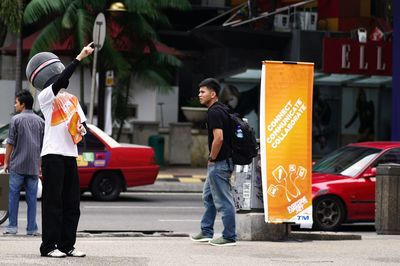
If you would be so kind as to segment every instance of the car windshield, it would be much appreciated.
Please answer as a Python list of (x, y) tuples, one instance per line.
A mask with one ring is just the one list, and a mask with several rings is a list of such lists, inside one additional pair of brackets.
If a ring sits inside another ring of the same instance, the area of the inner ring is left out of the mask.
[(9, 124), (8, 124), (6, 125), (5, 125), (1, 127), (0, 128), (0, 145), (8, 136)]
[(380, 149), (374, 148), (355, 146), (346, 146), (331, 153), (324, 157), (316, 163), (313, 167), (313, 172), (325, 173), (330, 174), (338, 174), (353, 177), (357, 176), (368, 164), (376, 158), (381, 151)]

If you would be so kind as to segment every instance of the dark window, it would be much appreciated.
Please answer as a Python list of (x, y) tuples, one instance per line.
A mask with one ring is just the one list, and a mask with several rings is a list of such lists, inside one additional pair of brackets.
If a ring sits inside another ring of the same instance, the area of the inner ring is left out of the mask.
[(81, 150), (88, 151), (104, 151), (105, 149), (105, 145), (93, 134), (89, 131), (84, 137), (82, 141), (78, 143), (78, 147), (79, 151), (83, 151)]
[(377, 161), (378, 162), (374, 163), (374, 166), (379, 166), (377, 165), (382, 164), (393, 163), (400, 164), (400, 149), (392, 149), (383, 154)]

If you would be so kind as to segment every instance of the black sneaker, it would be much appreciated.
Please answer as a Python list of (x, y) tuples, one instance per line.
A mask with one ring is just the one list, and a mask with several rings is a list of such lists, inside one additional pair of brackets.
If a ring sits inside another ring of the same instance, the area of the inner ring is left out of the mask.
[(214, 246), (234, 246), (236, 245), (236, 241), (234, 240), (229, 240), (222, 237), (218, 238), (210, 241), (210, 242), (208, 243)]
[(195, 236), (191, 236), (190, 238), (192, 241), (199, 242), (210, 242), (208, 241), (212, 240), (212, 238), (204, 235), (203, 233), (199, 233), (199, 234)]
[(41, 234), (37, 232), (32, 232), (34, 233), (27, 233), (27, 236), (41, 236)]

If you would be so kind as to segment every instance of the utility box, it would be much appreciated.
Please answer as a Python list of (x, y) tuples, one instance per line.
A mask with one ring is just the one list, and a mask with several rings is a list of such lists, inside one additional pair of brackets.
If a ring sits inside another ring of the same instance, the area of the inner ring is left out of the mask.
[(0, 176), (0, 210), (8, 211), (9, 201), (9, 174), (1, 173)]
[(274, 23), (273, 21), (275, 31), (284, 32), (288, 32), (291, 30), (290, 25), (290, 19), (289, 15), (283, 14), (276, 14), (274, 17)]
[(234, 196), (236, 208), (238, 212), (248, 212), (250, 211), (263, 212), (262, 180), (261, 177), (261, 168), (259, 164), (260, 160), (259, 154), (258, 156), (253, 158), (251, 164), (242, 166), (243, 165), (235, 165), (234, 172)]
[(164, 142), (164, 137), (160, 135), (153, 135), (149, 137), (148, 144), (150, 146), (154, 149), (156, 159), (156, 163), (161, 166), (164, 165), (164, 146), (165, 140)]
[(296, 15), (296, 23), (298, 24), (297, 27), (302, 30), (313, 31), (317, 30), (318, 14), (315, 12), (297, 12)]
[(237, 240), (252, 241), (281, 241), (287, 239), (287, 238), (291, 231), (290, 225), (284, 223), (278, 224), (266, 223), (265, 220), (263, 200), (261, 171), (260, 160), (260, 155), (252, 159), (251, 164), (243, 166), (239, 165), (235, 165), (234, 174), (235, 178), (234, 179), (233, 191), (236, 209), (237, 211), (236, 216)]

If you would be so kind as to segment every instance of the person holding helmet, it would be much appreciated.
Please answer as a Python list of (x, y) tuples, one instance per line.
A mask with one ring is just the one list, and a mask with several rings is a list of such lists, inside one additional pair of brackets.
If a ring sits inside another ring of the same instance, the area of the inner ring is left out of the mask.
[(85, 122), (86, 118), (76, 96), (65, 91), (69, 83), (69, 79), (82, 59), (93, 53), (92, 43), (83, 48), (76, 58), (66, 68), (55, 54), (46, 52), (37, 54), (29, 61), (26, 72), (29, 82), (40, 91), (38, 98), (40, 108), (45, 118), (45, 128), (43, 142), (43, 147), (41, 152), (42, 162), (43, 188), (42, 197), (42, 242), (40, 248), (41, 256), (61, 258), (67, 256), (78, 257), (83, 257), (87, 254), (75, 249), (76, 233), (80, 215), (80, 191), (78, 171), (76, 159), (78, 155), (77, 145), (87, 130)]

